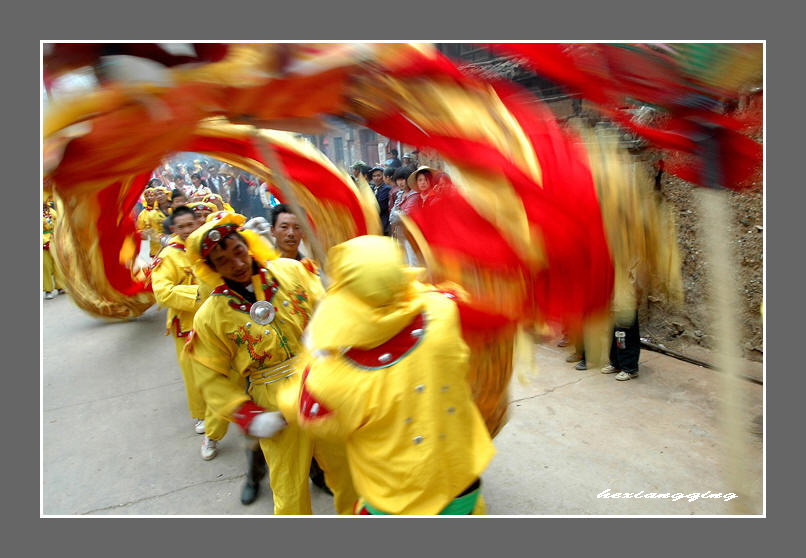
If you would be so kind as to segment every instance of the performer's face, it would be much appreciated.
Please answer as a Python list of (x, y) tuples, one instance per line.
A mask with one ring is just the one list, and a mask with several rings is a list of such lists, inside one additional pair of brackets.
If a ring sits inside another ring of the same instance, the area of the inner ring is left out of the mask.
[(186, 241), (189, 235), (199, 227), (204, 222), (199, 220), (195, 215), (187, 214), (183, 214), (173, 219), (173, 223), (170, 227), (171, 231), (179, 236), (182, 241)]
[(275, 224), (271, 229), (271, 233), (274, 237), (278, 248), (285, 257), (290, 257), (295, 258), (297, 254), (299, 245), (302, 239), (302, 232), (297, 217), (292, 213), (280, 213), (277, 218)]
[(241, 239), (231, 235), (223, 240), (211, 250), (209, 257), (209, 261), (211, 265), (223, 278), (240, 283), (245, 284), (251, 282), (252, 268), (252, 257), (247, 246)]

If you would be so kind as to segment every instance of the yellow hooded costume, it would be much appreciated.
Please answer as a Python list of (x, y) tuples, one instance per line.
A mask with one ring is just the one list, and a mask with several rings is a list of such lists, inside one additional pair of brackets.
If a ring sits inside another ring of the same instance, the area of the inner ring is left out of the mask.
[(496, 451), (467, 382), (469, 350), (461, 335), (458, 309), (451, 297), (415, 280), (418, 270), (405, 267), (401, 251), (391, 238), (365, 235), (333, 247), (328, 255), (328, 275), (333, 282), (308, 327), (307, 352), (297, 366), (302, 373), (280, 392), (279, 406), (285, 417), (317, 436), (336, 441), (345, 440), (352, 478), (361, 497), (360, 514), (469, 514), (484, 509), (479, 494), (479, 477)]
[[(280, 258), (267, 241), (252, 231), (239, 229), (246, 219), (241, 215), (221, 212), (208, 216), (209, 221), (191, 234), (185, 246), (196, 276), (203, 282), (215, 288), (196, 313), (193, 323), (193, 331), (185, 348), (186, 355), (193, 360), (195, 377), (207, 403), (216, 412), (234, 422), (234, 415), (246, 402), (253, 402), (267, 411), (277, 411), (276, 396), (278, 388), (292, 380), (294, 359), (302, 350), (301, 334), (309, 322), (315, 304), (324, 292), (320, 281), (295, 260)], [(327, 483), (334, 494), (334, 504), (338, 513), (351, 513), (356, 497), (342, 445), (315, 444), (307, 434), (293, 424), (272, 437), (259, 440), (269, 467), (275, 514), (307, 515), (312, 513), (308, 480), (312, 454), (325, 472)], [(223, 240), (235, 230), (245, 239), (257, 271), (251, 279), (255, 300), (269, 302), (274, 308), (274, 319), (267, 323), (250, 315), (252, 303), (230, 287), (206, 261), (206, 256), (215, 244)]]

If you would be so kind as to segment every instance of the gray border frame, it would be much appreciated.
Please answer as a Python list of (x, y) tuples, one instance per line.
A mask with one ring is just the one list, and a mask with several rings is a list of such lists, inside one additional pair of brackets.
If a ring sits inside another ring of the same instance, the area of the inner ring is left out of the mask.
[[(38, 83), (39, 41), (92, 38), (106, 40), (146, 39), (289, 40), (303, 39), (386, 40), (513, 40), (672, 39), (711, 40), (768, 38), (768, 77), (772, 76), (773, 102), (768, 103), (768, 126), (797, 109), (795, 97), (802, 89), (783, 80), (801, 80), (802, 45), (791, 40), (790, 21), (801, 21), (794, 12), (774, 11), (771, 4), (678, 2), (657, 6), (646, 2), (564, 3), (525, 6), (519, 2), (497, 1), (488, 5), (407, 1), (391, 8), (377, 3), (291, 4), (219, 3), (202, 0), (182, 6), (148, 1), (119, 6), (100, 2), (73, 2), (50, 6), (35, 4), (15, 6), (11, 38), (18, 41), (4, 50), (13, 96), (9, 98), (7, 150), (26, 145), (21, 162), (12, 166), (10, 181), (15, 207), (30, 208), (39, 203), (37, 189), (29, 187), (39, 166), (38, 137), (31, 124), (39, 99), (33, 84)], [(769, 487), (776, 488), (772, 518), (749, 526), (728, 520), (669, 523), (663, 520), (634, 523), (553, 519), (549, 525), (530, 518), (479, 519), (471, 525), (456, 519), (391, 519), (392, 523), (371, 524), (335, 519), (246, 519), (214, 528), (195, 519), (164, 519), (117, 520), (102, 524), (71, 519), (36, 519), (36, 511), (29, 512), (35, 492), (37, 433), (33, 399), (7, 396), (3, 416), (15, 426), (4, 444), (7, 452), (6, 479), (15, 479), (4, 500), (16, 508), (7, 547), (60, 552), (73, 549), (87, 555), (142, 555), (143, 551), (241, 555), (252, 551), (277, 552), (287, 545), (300, 554), (401, 550), (429, 554), (441, 547), (455, 554), (472, 549), (477, 555), (548, 552), (555, 546), (568, 553), (589, 545), (594, 552), (678, 554), (696, 549), (743, 550), (754, 555), (786, 543), (786, 534), (792, 534), (796, 511), (782, 504), (794, 505), (794, 475), (778, 460)], [(796, 150), (801, 134), (777, 125), (766, 178), (778, 187), (766, 202), (773, 225), (765, 228), (767, 262), (788, 256), (789, 267), (801, 265), (787, 244), (803, 238), (798, 228), (802, 194), (795, 170), (786, 168), (803, 158)], [(785, 361), (793, 357), (784, 348), (800, 346), (795, 312), (785, 315), (777, 309), (792, 305), (794, 285), (802, 283), (800, 269), (775, 277), (766, 315), (776, 318), (767, 327), (765, 355), (773, 381), (766, 381), (774, 406), (773, 418), (798, 405), (800, 370)], [(29, 307), (34, 298), (10, 297), (12, 315), (21, 317), (23, 325), (9, 336), (15, 350), (6, 345), (6, 373), (15, 378), (14, 392), (37, 394), (30, 358), (38, 348)], [(34, 220), (25, 210), (12, 213), (14, 235), (35, 239)], [(796, 420), (773, 420), (773, 447), (780, 447)], [(39, 266), (35, 249), (14, 248), (14, 258)], [(787, 389), (782, 390), (774, 379), (785, 374)]]

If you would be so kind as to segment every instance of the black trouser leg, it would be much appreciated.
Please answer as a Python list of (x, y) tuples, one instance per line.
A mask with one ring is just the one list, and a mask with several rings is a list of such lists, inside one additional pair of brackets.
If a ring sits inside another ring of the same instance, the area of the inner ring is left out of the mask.
[[(630, 373), (634, 373), (638, 371), (638, 366), (640, 351), (640, 338), (638, 317), (637, 312), (632, 323), (629, 327), (615, 327), (610, 349), (610, 363), (617, 369)], [(624, 347), (620, 348), (618, 345), (618, 333), (623, 331)]]
[(266, 476), (268, 469), (265, 458), (257, 440), (251, 440), (247, 451), (247, 458), (248, 468), (246, 477), (246, 481), (242, 490), (241, 498), (241, 502), (246, 505), (250, 504), (256, 500), (259, 493), (260, 485), (261, 480)]
[(248, 450), (249, 468), (247, 475), (248, 479), (256, 483), (261, 481), (266, 475), (268, 470), (264, 455), (259, 445), (258, 444), (257, 448)]
[(314, 485), (323, 490), (332, 496), (332, 492), (326, 484), (325, 479), (324, 472), (318, 464), (315, 458), (312, 458), (309, 476)]

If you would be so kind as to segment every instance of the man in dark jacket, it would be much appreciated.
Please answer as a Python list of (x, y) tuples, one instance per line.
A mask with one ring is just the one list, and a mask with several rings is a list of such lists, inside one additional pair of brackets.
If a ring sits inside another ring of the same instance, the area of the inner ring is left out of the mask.
[(389, 234), (389, 218), (390, 210), (389, 206), (390, 186), (384, 182), (384, 170), (380, 167), (374, 167), (369, 174), (371, 180), (370, 185), (378, 203), (381, 222), (384, 236)]

